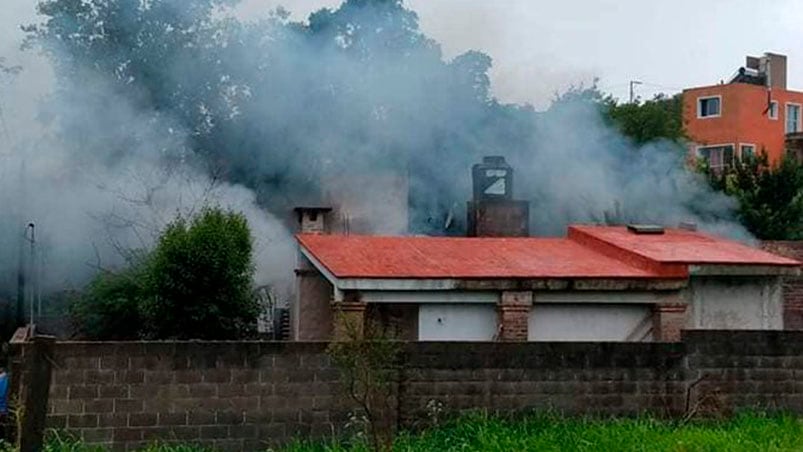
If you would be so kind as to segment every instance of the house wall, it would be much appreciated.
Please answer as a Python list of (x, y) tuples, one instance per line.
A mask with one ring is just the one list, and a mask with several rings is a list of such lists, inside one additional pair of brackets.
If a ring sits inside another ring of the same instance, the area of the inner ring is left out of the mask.
[[(795, 103), (803, 105), (803, 92), (799, 92), (777, 89), (770, 91), (763, 86), (739, 83), (708, 86), (684, 90), (683, 95), (683, 122), (685, 131), (693, 143), (690, 150), (692, 158), (697, 145), (734, 144), (736, 150), (740, 143), (755, 145), (758, 153), (763, 147), (768, 154), (771, 162), (777, 162), (783, 157), (785, 148), (785, 122), (786, 116), (785, 107), (786, 103)], [(717, 95), (722, 96), (721, 117), (697, 118), (697, 98)], [(770, 119), (767, 113), (768, 95), (779, 104), (777, 119)]]
[(650, 305), (640, 304), (536, 304), (531, 309), (528, 326), (528, 341), (624, 341), (647, 342), (652, 340), (651, 326), (652, 322), (652, 310)]
[(299, 259), (299, 267), (296, 271), (297, 294), (292, 305), (291, 313), (294, 330), (293, 339), (300, 341), (330, 340), (333, 333), (333, 311), (331, 305), (333, 287), (312, 265), (307, 259), (302, 256)]
[[(782, 285), (784, 309), (783, 318), (784, 329), (799, 330), (803, 330), (803, 276), (787, 276), (783, 278)], [(763, 249), (781, 255), (803, 262), (803, 241), (765, 241), (761, 244)]]
[(775, 330), (783, 329), (783, 304), (780, 278), (718, 277), (691, 277), (689, 291), (691, 309), (688, 328), (693, 329), (768, 329)]
[(423, 304), (419, 306), (418, 325), (418, 339), (422, 341), (492, 341), (497, 331), (497, 317), (496, 306), (492, 304)]

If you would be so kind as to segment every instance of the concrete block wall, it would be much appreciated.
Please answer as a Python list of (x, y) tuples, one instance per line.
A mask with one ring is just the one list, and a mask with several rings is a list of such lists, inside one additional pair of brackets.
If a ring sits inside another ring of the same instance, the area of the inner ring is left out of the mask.
[[(783, 282), (784, 312), (783, 313), (784, 329), (793, 330), (803, 330), (803, 276), (796, 277), (785, 277)], [(803, 262), (803, 241), (763, 241), (761, 247), (766, 250), (771, 252)]]
[(156, 441), (202, 444), (222, 450), (254, 451), (298, 437), (333, 435), (332, 427), (345, 424), (351, 407), (338, 386), (339, 372), (331, 366), (323, 343), (195, 342), (178, 343), (156, 342), (152, 343), (60, 343), (55, 346), (55, 363), (50, 392), (48, 427), (68, 430), (87, 442), (108, 445), (117, 450), (131, 450)]
[[(803, 331), (686, 331), (680, 343), (434, 343), (405, 343), (402, 366), (393, 400), (399, 427), (415, 427), (428, 422), (428, 404), (437, 400), (447, 414), (479, 409), (501, 414), (547, 409), (571, 414), (623, 415), (651, 412), (663, 415), (681, 415), (691, 405), (713, 393), (728, 410), (747, 408), (788, 410), (803, 414)], [(220, 342), (70, 343), (55, 343), (48, 420), (49, 427), (64, 429), (92, 443), (103, 444), (117, 450), (131, 450), (154, 441), (204, 444), (222, 450), (255, 451), (296, 438), (330, 438), (342, 431), (353, 408), (339, 381), (339, 373), (325, 353), (326, 343)]]

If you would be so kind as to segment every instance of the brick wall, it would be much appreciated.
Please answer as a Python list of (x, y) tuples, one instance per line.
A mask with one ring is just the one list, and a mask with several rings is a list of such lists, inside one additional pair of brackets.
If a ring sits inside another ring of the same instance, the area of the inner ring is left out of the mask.
[[(677, 416), (686, 410), (688, 392), (690, 407), (714, 393), (721, 408), (729, 410), (744, 407), (789, 410), (803, 414), (803, 332), (696, 331), (685, 333), (681, 343), (407, 343), (397, 390), (397, 417), (402, 427), (416, 427), (427, 420), (427, 403), (439, 401), (448, 413), (480, 408), (504, 414), (535, 409), (554, 409), (570, 414), (634, 414), (646, 411)], [(206, 444), (224, 450), (256, 450), (297, 437), (330, 437), (343, 429), (352, 408), (338, 381), (339, 373), (331, 364), (323, 343), (230, 342), (145, 343), (56, 343), (49, 406), (48, 426), (66, 429), (91, 442), (109, 445), (118, 450), (131, 449), (156, 440)]]
[[(783, 283), (784, 311), (783, 315), (784, 325), (784, 329), (797, 330), (803, 330), (803, 276), (797, 277), (785, 277)], [(803, 262), (803, 241), (766, 241), (762, 243), (762, 248), (768, 251), (794, 259)]]

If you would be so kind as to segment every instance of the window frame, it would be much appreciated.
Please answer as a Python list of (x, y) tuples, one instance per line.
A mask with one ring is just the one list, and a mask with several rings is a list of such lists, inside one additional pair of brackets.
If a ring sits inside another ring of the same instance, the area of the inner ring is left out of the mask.
[[(705, 119), (718, 118), (722, 116), (723, 104), (721, 95), (711, 95), (707, 96), (703, 96), (697, 97), (697, 119)], [(719, 104), (718, 113), (715, 115), (702, 115), (702, 101), (711, 99), (717, 99)]]
[(743, 149), (746, 146), (752, 147), (753, 151), (752, 151), (754, 158), (756, 155), (756, 145), (753, 143), (744, 143), (740, 142), (739, 145), (739, 157), (738, 155), (739, 160), (744, 160)]
[[(791, 102), (785, 102), (784, 128), (785, 134), (796, 133), (803, 132), (803, 104)], [(797, 107), (798, 111), (797, 126), (795, 131), (793, 132), (788, 131), (789, 109), (790, 106), (794, 106)]]
[[(733, 152), (732, 159), (736, 160), (737, 156), (737, 148), (740, 153), (740, 148), (737, 147), (736, 143), (722, 143), (718, 144), (697, 145), (695, 149), (695, 156), (698, 158), (702, 158), (701, 151), (702, 149), (711, 148), (722, 148), (731, 147)], [(727, 164), (724, 163), (720, 166), (715, 166), (717, 167), (710, 166), (710, 157), (708, 160), (709, 167), (712, 169), (723, 169), (733, 164), (733, 160)], [(723, 162), (724, 160), (724, 154), (723, 156)]]
[[(779, 118), (779, 108), (780, 106), (778, 101), (777, 100), (774, 100), (770, 101), (770, 107), (768, 108), (767, 115), (770, 120), (778, 120)], [(775, 113), (776, 114), (772, 115), (772, 105), (776, 106), (775, 107)]]

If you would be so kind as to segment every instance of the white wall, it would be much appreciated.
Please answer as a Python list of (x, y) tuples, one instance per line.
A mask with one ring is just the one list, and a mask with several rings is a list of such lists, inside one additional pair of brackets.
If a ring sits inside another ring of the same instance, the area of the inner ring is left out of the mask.
[(419, 323), (418, 332), (420, 341), (492, 341), (496, 333), (497, 325), (497, 313), (495, 304), (422, 304), (419, 308)]
[(650, 305), (640, 304), (543, 304), (535, 303), (530, 313), (528, 325), (528, 341), (652, 341), (652, 312)]
[(751, 277), (700, 277), (692, 277), (690, 284), (691, 304), (692, 310), (690, 327), (700, 329), (783, 329), (782, 307), (782, 292), (779, 279), (774, 277), (763, 278)]

